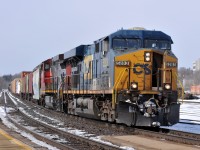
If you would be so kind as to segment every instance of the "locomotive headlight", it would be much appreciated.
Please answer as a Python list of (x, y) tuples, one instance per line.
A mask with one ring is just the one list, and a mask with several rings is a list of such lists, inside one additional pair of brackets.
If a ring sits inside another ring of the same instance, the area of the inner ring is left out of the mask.
[(131, 89), (136, 90), (138, 89), (138, 83), (136, 82), (132, 82), (131, 85)]
[(169, 83), (165, 83), (167, 84), (164, 84), (164, 88), (167, 90), (170, 90), (171, 89), (171, 85)]
[(146, 59), (146, 61), (150, 61), (150, 57), (146, 57), (145, 61)]
[(149, 52), (145, 52), (144, 55), (144, 59), (146, 62), (150, 62), (151, 60), (151, 53)]
[(133, 83), (132, 85), (132, 89), (133, 87), (134, 89), (137, 88), (137, 84), (135, 83)]
[(146, 57), (150, 57), (150, 53), (148, 52), (146, 52), (145, 55)]

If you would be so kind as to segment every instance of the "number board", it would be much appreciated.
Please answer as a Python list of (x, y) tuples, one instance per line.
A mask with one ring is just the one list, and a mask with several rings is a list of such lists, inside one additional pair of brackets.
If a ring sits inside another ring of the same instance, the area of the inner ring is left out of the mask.
[(177, 67), (177, 62), (166, 62), (166, 67)]
[(115, 65), (118, 66), (130, 66), (130, 61), (115, 61)]

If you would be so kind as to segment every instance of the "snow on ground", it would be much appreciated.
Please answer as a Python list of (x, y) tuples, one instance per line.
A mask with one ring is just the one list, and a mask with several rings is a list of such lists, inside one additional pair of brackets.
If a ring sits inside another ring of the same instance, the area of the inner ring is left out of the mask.
[(183, 102), (180, 107), (180, 119), (186, 119), (191, 120), (200, 121), (200, 103), (189, 103)]
[(188, 124), (186, 124), (178, 123), (174, 125), (169, 127), (161, 127), (164, 128), (175, 130), (187, 132), (192, 133), (200, 134), (200, 125)]
[(8, 91), (7, 93), (14, 104), (17, 106), (17, 102), (15, 100), (9, 93)]
[(182, 102), (184, 103), (185, 102), (198, 103), (200, 103), (200, 99), (191, 99), (193, 100), (185, 99), (181, 100), (183, 99), (179, 99), (179, 102), (183, 103)]
[[(64, 130), (62, 131), (68, 132), (75, 135), (91, 139), (95, 141), (99, 141), (103, 143), (105, 143), (109, 145), (113, 145), (112, 143), (104, 141), (103, 139), (102, 141), (100, 136), (94, 137), (90, 137), (94, 135), (90, 134), (83, 130), (81, 130), (70, 128), (59, 128), (59, 126), (58, 125), (63, 123), (61, 123), (61, 122), (55, 119), (51, 118), (50, 118), (51, 120), (58, 123), (57, 125), (58, 126), (53, 126), (49, 124), (48, 125), (52, 126), (53, 127), (61, 129), (59, 130)], [(33, 117), (27, 113), (23, 108), (19, 108), (22, 112), (31, 117)], [(123, 149), (134, 150), (134, 148), (128, 147), (123, 147), (125, 146), (119, 148)], [(47, 123), (40, 120), (39, 121), (46, 124), (48, 124)], [(40, 115), (44, 117), (48, 117), (43, 115), (42, 115), (38, 113)], [(39, 118), (35, 118), (33, 119), (37, 119)], [(58, 139), (61, 140), (62, 142), (62, 139)], [(51, 134), (50, 138), (52, 136)]]
[(64, 123), (60, 121), (55, 119), (41, 114), (37, 111), (33, 110), (35, 113), (42, 117), (48, 118), (50, 120), (55, 123), (57, 123), (57, 125), (64, 125)]
[[(22, 104), (28, 107), (25, 103), (22, 102), (21, 100), (13, 96), (10, 92), (7, 92), (8, 95), (15, 105), (17, 106), (17, 102), (21, 103)], [(17, 101), (17, 102), (16, 102)]]
[(6, 96), (4, 91), (4, 99), (6, 105), (7, 103), (7, 101)]
[(185, 102), (181, 103), (180, 110), (180, 122), (193, 123), (197, 123), (195, 124), (188, 124), (178, 123), (172, 126), (168, 127), (163, 127), (161, 128), (166, 128), (176, 130), (188, 132), (200, 134), (200, 102), (198, 103), (196, 102), (200, 100), (196, 99), (197, 100), (185, 100), (188, 101), (195, 101), (195, 103), (189, 103)]
[[(4, 110), (4, 108), (0, 106), (0, 117), (4, 125), (5, 125), (9, 128), (19, 133), (23, 136), (27, 138), (33, 142), (34, 143), (41, 146), (48, 148), (50, 150), (60, 150), (58, 149), (57, 148), (50, 145), (39, 140), (38, 140), (30, 134), (20, 130), (13, 124), (9, 122), (6, 118), (6, 114), (7, 115)], [(14, 109), (8, 108), (7, 107), (7, 112), (11, 111)]]

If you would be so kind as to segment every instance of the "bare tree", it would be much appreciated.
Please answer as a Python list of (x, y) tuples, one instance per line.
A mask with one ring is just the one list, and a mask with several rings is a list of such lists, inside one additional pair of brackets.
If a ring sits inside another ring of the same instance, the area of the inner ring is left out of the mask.
[(5, 89), (9, 86), (8, 85), (5, 80), (1, 77), (0, 78), (0, 89), (3, 90), (1, 89)]
[(180, 68), (179, 68), (178, 72), (179, 76), (179, 80), (181, 81), (183, 85), (185, 90), (190, 90), (191, 85), (193, 85), (194, 81), (194, 75), (193, 70), (189, 68), (182, 67)]
[(194, 83), (192, 84), (196, 85), (199, 85), (200, 83), (200, 71), (198, 70), (199, 71), (194, 71), (193, 76)]
[(7, 89), (9, 85), (13, 79), (18, 78), (20, 77), (20, 73), (13, 75), (9, 74), (11, 75), (4, 75), (1, 77), (0, 78), (0, 89)]

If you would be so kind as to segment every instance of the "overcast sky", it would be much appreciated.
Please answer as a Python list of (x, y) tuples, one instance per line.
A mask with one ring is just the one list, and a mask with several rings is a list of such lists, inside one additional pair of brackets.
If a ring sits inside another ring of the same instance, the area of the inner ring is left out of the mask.
[(122, 28), (126, 29), (133, 27), (143, 27), (150, 30), (160, 30), (171, 36), (174, 42), (172, 48), (179, 60), (179, 67), (192, 67), (192, 63), (200, 57), (199, 37), (200, 33), (200, 0), (166, 0), (98, 0), (100, 1), (94, 0), (0, 0), (0, 75), (18, 73), (25, 70), (30, 71), (41, 62), (58, 54), (63, 53), (81, 44), (91, 44), (95, 40), (114, 32)]

